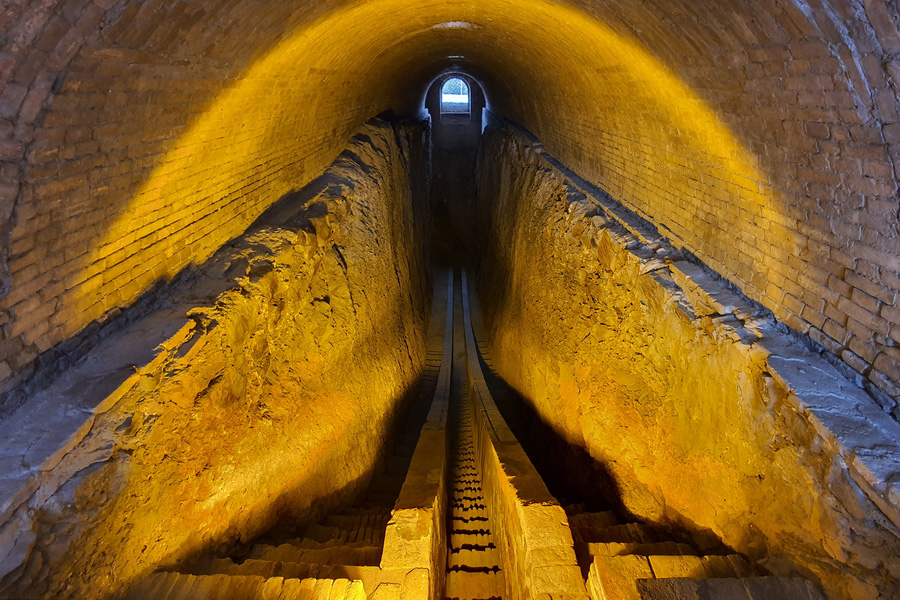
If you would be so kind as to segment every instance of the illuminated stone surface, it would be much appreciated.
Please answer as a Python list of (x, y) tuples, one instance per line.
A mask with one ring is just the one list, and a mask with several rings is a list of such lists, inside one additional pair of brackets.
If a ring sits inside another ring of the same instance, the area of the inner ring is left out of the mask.
[[(183, 557), (246, 541), (286, 515), (312, 522), (365, 486), (398, 399), (422, 371), (426, 288), (419, 214), (410, 210), (410, 185), (428, 171), (419, 134), (370, 124), (339, 165), (361, 183), (294, 228), (283, 205), (266, 217), (274, 228), (245, 230), (280, 198), (320, 176), (365, 121), (387, 109), (413, 115), (434, 77), (459, 68), (481, 85), (495, 115), (527, 126), (560, 162), (535, 162), (532, 151), (492, 149), (483, 163), (483, 207), (496, 203), (494, 225), (482, 229), (482, 284), (488, 344), (498, 372), (522, 392), (561, 437), (608, 466), (627, 509), (648, 520), (680, 525), (704, 543), (720, 538), (777, 575), (798, 571), (840, 598), (897, 597), (900, 514), (900, 409), (900, 241), (897, 205), (897, 161), (900, 154), (900, 14), (889, 0), (686, 1), (406, 0), (263, 2), (240, 0), (13, 0), (0, 9), (0, 392), (0, 575), (10, 572), (50, 595), (114, 592), (123, 582)], [(389, 534), (422, 542), (374, 593), (383, 598), (435, 591), (435, 573), (420, 564), (441, 528), (434, 460), (429, 460)], [(517, 499), (543, 494), (513, 438), (483, 451), (501, 521), (516, 523)], [(506, 551), (523, 550), (515, 565), (575, 568), (557, 550), (529, 545), (563, 510), (547, 497), (524, 510)], [(570, 168), (636, 213), (611, 216), (561, 198), (556, 168)], [(642, 524), (627, 522), (597, 529), (630, 540), (572, 540), (582, 557), (640, 550)], [(647, 594), (739, 593), (730, 583), (648, 583)], [(556, 580), (553, 569), (523, 575), (508, 569), (517, 585)], [(825, 346), (845, 376), (800, 346), (811, 341)], [(762, 579), (741, 589), (755, 599), (779, 583)], [(282, 595), (280, 584), (249, 579), (234, 583)], [(694, 256), (743, 292), (753, 305), (697, 263)], [(425, 436), (435, 453), (442, 443), (437, 428)], [(522, 486), (502, 483), (507, 468)]]
[(540, 418), (570, 444), (582, 448), (611, 471), (626, 509), (650, 521), (678, 524), (704, 538), (708, 532), (779, 574), (797, 571), (819, 578), (833, 596), (860, 598), (897, 594), (900, 541), (891, 531), (900, 523), (891, 485), (900, 473), (896, 442), (900, 427), (824, 361), (778, 331), (773, 321), (660, 241), (659, 235), (634, 220), (619, 222), (615, 207), (610, 212), (590, 202), (517, 131), (503, 129), (486, 132), (479, 186), (486, 214), (484, 259), (481, 280), (487, 343), (496, 371), (532, 403)]
[[(89, 589), (111, 593), (145, 571), (263, 532), (281, 519), (312, 520), (365, 485), (383, 445), (388, 417), (422, 370), (425, 348), (421, 257), (415, 254), (414, 210), (406, 167), (422, 149), (422, 128), (396, 132), (387, 124), (367, 126), (351, 147), (354, 158), (340, 159), (323, 179), (324, 189), (303, 206), (290, 196), (275, 212), (282, 226), (257, 228), (227, 247), (204, 270), (205, 281), (225, 276), (232, 288), (201, 308), (195, 308), (181, 333), (167, 342), (154, 360), (130, 377), (85, 420), (86, 408), (64, 404), (58, 411), (81, 416), (62, 423), (29, 403), (4, 424), (4, 455), (27, 466), (4, 492), (3, 546), (18, 538), (27, 550), (37, 534), (41, 550), (19, 568), (27, 590), (79, 597)], [(73, 439), (67, 446), (33, 456), (16, 435), (29, 433), (36, 438)], [(74, 399), (65, 387), (46, 390), (58, 404)], [(199, 293), (203, 286), (188, 286), (188, 295)], [(6, 571), (18, 567), (14, 559), (3, 565)], [(60, 430), (45, 431), (48, 421)]]
[(269, 3), (211, 0), (200, 5), (166, 0), (14, 0), (4, 10), (0, 28), (5, 35), (0, 58), (1, 213), (8, 236), (2, 257), (5, 286), (0, 371), (6, 389), (25, 378), (33, 361), (99, 318), (103, 323), (155, 283), (209, 257), (222, 243), (239, 234), (273, 201), (321, 173), (359, 124), (385, 109), (416, 110), (431, 79), (454, 60), (483, 81), (493, 109), (526, 125), (564, 163), (649, 219), (793, 328), (808, 333), (862, 373), (890, 407), (900, 395), (900, 323), (895, 162), (900, 151), (900, 68), (897, 64), (898, 15), (892, 3), (879, 0), (796, 0), (696, 2), (686, 0), (549, 2), (541, 0), (380, 0), (353, 4), (337, 0)]

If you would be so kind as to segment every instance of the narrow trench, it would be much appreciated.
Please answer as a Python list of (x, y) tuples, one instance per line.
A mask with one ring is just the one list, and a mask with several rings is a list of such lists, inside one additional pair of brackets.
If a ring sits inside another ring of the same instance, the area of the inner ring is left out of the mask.
[(503, 595), (504, 585), (500, 553), (493, 535), (494, 526), (488, 513), (482, 482), (482, 472), (476, 451), (474, 403), (468, 391), (467, 359), (462, 300), (458, 294), (454, 299), (453, 354), (450, 417), (449, 427), (452, 433), (449, 446), (450, 456), (449, 506), (447, 527), (448, 557), (445, 598), (454, 600), (499, 599)]
[[(531, 548), (517, 548), (527, 536), (522, 523), (512, 523), (508, 506), (492, 506), (511, 502), (504, 494), (512, 493), (515, 510), (526, 511), (518, 485), (543, 494), (542, 505), (565, 532), (561, 548), (571, 556), (571, 564), (553, 563), (547, 570), (563, 565), (575, 586), (542, 597), (603, 598), (668, 598), (725, 597), (743, 600), (817, 599), (804, 580), (764, 577), (742, 557), (715, 543), (697, 545), (697, 539), (636, 521), (625, 510), (612, 477), (586, 451), (567, 442), (540, 419), (530, 404), (495, 371), (483, 333), (486, 329), (475, 292), (467, 289), (465, 270), (479, 250), (474, 247), (475, 159), (481, 130), (468, 123), (455, 132), (450, 125), (436, 128), (432, 205), (431, 267), (434, 285), (424, 372), (395, 416), (396, 427), (385, 436), (387, 448), (366, 489), (313, 523), (282, 523), (270, 533), (219, 556), (206, 555), (153, 575), (132, 591), (130, 598), (268, 598), (263, 589), (269, 579), (281, 578), (275, 598), (442, 598), (446, 600), (493, 600), (532, 597), (534, 591), (521, 588), (529, 578)], [(405, 489), (423, 487), (415, 462), (427, 444), (427, 432), (439, 434), (443, 498), (435, 500), (435, 539), (446, 543), (444, 550), (431, 549), (434, 571), (446, 555), (445, 571), (407, 597), (404, 583), (386, 582), (387, 530), (402, 508)], [(498, 447), (512, 460), (515, 475), (506, 476)], [(492, 455), (500, 466), (485, 466)], [(240, 592), (258, 590), (257, 596)]]

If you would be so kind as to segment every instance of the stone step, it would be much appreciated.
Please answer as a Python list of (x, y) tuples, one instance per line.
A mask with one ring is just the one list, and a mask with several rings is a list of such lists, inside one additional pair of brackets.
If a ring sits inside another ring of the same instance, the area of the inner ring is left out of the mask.
[(211, 570), (207, 573), (194, 573), (198, 574), (224, 574), (234, 576), (250, 576), (273, 577), (288, 579), (317, 579), (332, 580), (347, 579), (353, 581), (362, 581), (366, 589), (374, 589), (379, 583), (381, 576), (381, 569), (377, 566), (363, 566), (332, 564), (301, 563), (248, 559), (239, 564), (226, 559), (217, 559), (208, 565)]
[(461, 523), (454, 523), (450, 530), (451, 536), (462, 535), (469, 535), (478, 536), (480, 540), (490, 539), (492, 533), (486, 525), (482, 523), (465, 524)]
[(330, 541), (337, 541), (343, 543), (352, 543), (363, 544), (373, 546), (379, 546), (383, 545), (385, 530), (385, 526), (366, 526), (360, 529), (345, 529), (341, 527), (334, 527), (320, 524), (316, 524), (309, 527), (304, 534), (304, 538), (323, 543)]
[(372, 566), (376, 566), (380, 563), (382, 551), (381, 546), (363, 546), (359, 547), (343, 546), (335, 546), (323, 548), (301, 548), (288, 543), (277, 546), (259, 544), (252, 547), (248, 557), (250, 559), (270, 561), (305, 563)]
[(588, 556), (592, 557), (597, 555), (614, 556), (631, 554), (647, 556), (654, 555), (672, 555), (676, 556), (683, 555), (695, 556), (698, 554), (694, 547), (688, 544), (667, 541), (654, 543), (635, 543), (613, 542), (608, 543), (596, 542), (575, 542), (576, 554), (580, 556)]
[(639, 600), (693, 600), (699, 598), (713, 598), (719, 600), (824, 600), (824, 595), (810, 582), (801, 578), (777, 577), (753, 577), (744, 578), (696, 580), (690, 579), (659, 579), (639, 580), (636, 585)]
[(348, 541), (337, 538), (329, 539), (325, 541), (321, 541), (308, 538), (298, 538), (285, 541), (286, 543), (302, 549), (320, 549), (336, 547), (360, 548), (374, 546), (382, 547), (384, 543), (374, 543), (370, 540)]
[(474, 527), (479, 527), (487, 530), (487, 524), (489, 520), (486, 516), (471, 515), (467, 516), (463, 515), (453, 515), (451, 518), (454, 528), (458, 528), (464, 526), (469, 528)]
[(472, 486), (476, 487), (481, 488), (481, 478), (477, 476), (464, 476), (454, 477), (450, 482), (455, 485)]
[(466, 468), (457, 469), (455, 472), (452, 480), (454, 483), (458, 481), (467, 481), (476, 480), (480, 482), (480, 478), (478, 475), (477, 471), (473, 468), (466, 467)]
[(378, 507), (372, 508), (366, 508), (359, 506), (355, 506), (342, 509), (341, 514), (352, 516), (364, 516), (368, 515), (379, 516), (386, 516), (389, 521), (391, 510)]
[(328, 527), (334, 527), (350, 531), (355, 531), (370, 528), (386, 527), (390, 518), (389, 514), (382, 513), (373, 515), (357, 515), (335, 514), (328, 515), (321, 524)]
[(281, 600), (288, 598), (307, 600), (365, 600), (366, 596), (362, 582), (345, 579), (287, 579), (279, 577), (265, 578), (260, 576), (194, 575), (173, 572), (152, 573), (132, 586), (124, 597), (131, 600)]
[(451, 572), (447, 575), (444, 598), (450, 600), (501, 598), (505, 593), (503, 576), (494, 572)]
[(484, 500), (471, 500), (472, 498), (476, 498), (483, 495), (483, 491), (477, 488), (473, 489), (467, 486), (466, 487), (454, 490), (451, 493), (451, 499), (460, 504), (466, 499), (468, 498), (471, 503), (480, 504), (484, 504)]
[(483, 546), (490, 543), (491, 535), (489, 531), (485, 530), (476, 533), (458, 533), (452, 532), (450, 535), (450, 548), (462, 548), (466, 546)]
[[(668, 580), (681, 579), (698, 581), (715, 579), (743, 581), (769, 579), (756, 577), (751, 565), (741, 555), (709, 556), (702, 557), (687, 555), (656, 555), (644, 556), (635, 554), (619, 555), (606, 555), (598, 554), (593, 557), (588, 576), (587, 587), (593, 598), (620, 598), (624, 600), (636, 600), (642, 597), (638, 592), (637, 582), (641, 580)], [(723, 596), (722, 600), (731, 600), (731, 596)], [(685, 598), (697, 598), (692, 595)], [(659, 590), (669, 589), (664, 586)]]
[(499, 551), (495, 548), (488, 548), (486, 549), (461, 549), (457, 551), (452, 550), (448, 555), (448, 568), (458, 567), (499, 569), (500, 561)]
[(576, 528), (607, 528), (619, 524), (615, 514), (611, 511), (606, 511), (602, 512), (582, 512), (575, 514), (569, 515), (569, 523), (574, 533)]
[(576, 535), (581, 539), (575, 539), (576, 542), (601, 543), (619, 542), (624, 543), (655, 543), (664, 541), (654, 529), (645, 525), (637, 523), (627, 523), (600, 528), (594, 527), (583, 527), (573, 530), (573, 539)]
[(472, 492), (460, 490), (459, 493), (455, 494), (451, 505), (465, 508), (480, 507), (485, 507), (485, 500), (483, 496), (475, 495), (471, 495)]
[(758, 575), (756, 570), (742, 555), (734, 554), (721, 556), (717, 555), (701, 556), (706, 573), (709, 578), (740, 578), (753, 577)]
[(450, 511), (451, 519), (480, 520), (488, 518), (488, 512), (482, 507), (473, 507), (467, 508), (465, 507), (453, 506)]
[[(483, 491), (477, 489), (473, 490), (469, 489), (458, 489), (451, 492), (450, 503), (451, 506), (458, 506), (473, 507), (484, 506), (486, 502)], [(473, 487), (471, 486), (461, 486), (464, 488)]]

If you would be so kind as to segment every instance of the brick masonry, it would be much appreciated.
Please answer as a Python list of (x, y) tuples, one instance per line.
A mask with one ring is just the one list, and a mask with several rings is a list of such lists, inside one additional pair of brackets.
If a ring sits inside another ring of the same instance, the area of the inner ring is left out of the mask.
[[(17, 0), (0, 9), (0, 211), (3, 233), (0, 368), (4, 389), (29, 372), (39, 355), (133, 301), (154, 283), (206, 258), (224, 242), (238, 234), (274, 200), (322, 171), (359, 123), (386, 108), (408, 109), (447, 55), (464, 54), (473, 74), (483, 80), (493, 109), (532, 130), (560, 160), (657, 225), (675, 244), (689, 250), (791, 326), (836, 353), (889, 410), (900, 396), (900, 253), (896, 165), (900, 155), (900, 16), (894, 3), (878, 0), (776, 0), (705, 2), (654, 0), (638, 3), (581, 0), (574, 7), (538, 2), (456, 0), (434, 4), (384, 0), (350, 8), (338, 2), (267, 3), (256, 0), (214, 0), (201, 5), (173, 0)], [(430, 29), (447, 21), (474, 25)]]

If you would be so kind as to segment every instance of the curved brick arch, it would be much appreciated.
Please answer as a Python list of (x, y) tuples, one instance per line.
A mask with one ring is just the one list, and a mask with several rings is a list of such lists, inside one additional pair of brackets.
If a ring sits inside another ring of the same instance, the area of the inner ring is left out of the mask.
[[(897, 192), (899, 15), (892, 4), (880, 1), (773, 1), (696, 4), (674, 0), (626, 4), (600, 1), (556, 5), (502, 1), (367, 5), (336, 2), (281, 4), (232, 0), (210, 3), (75, 1), (18, 2), (5, 8), (0, 59), (0, 156), (4, 160), (0, 193), (7, 236), (2, 376), (9, 380), (36, 356), (111, 311), (127, 305), (149, 285), (206, 256), (287, 189), (301, 185), (329, 162), (352, 127), (385, 108), (408, 106), (402, 90), (446, 55), (462, 52), (485, 72), (485, 85), (498, 91), (495, 110), (527, 126), (565, 163), (636, 210), (794, 327), (835, 351), (886, 395), (897, 397), (900, 326)], [(151, 206), (174, 207), (172, 199), (201, 189), (172, 179), (171, 166), (195, 152), (214, 152), (213, 136), (185, 146), (192, 127), (212, 119), (225, 90), (245, 89), (232, 114), (252, 114), (260, 99), (246, 91), (254, 72), (280, 48), (291, 68), (267, 70), (270, 87), (280, 89), (296, 130), (268, 128), (241, 149), (245, 168), (228, 179), (209, 177), (214, 160), (199, 164), (191, 176), (216, 183), (206, 196), (233, 212), (215, 210), (195, 221), (143, 220)], [(278, 176), (257, 170), (274, 152), (283, 158)], [(457, 20), (477, 27), (432, 27)], [(680, 99), (674, 108), (665, 96), (670, 90)], [(290, 55), (290, 43), (310, 52)]]

